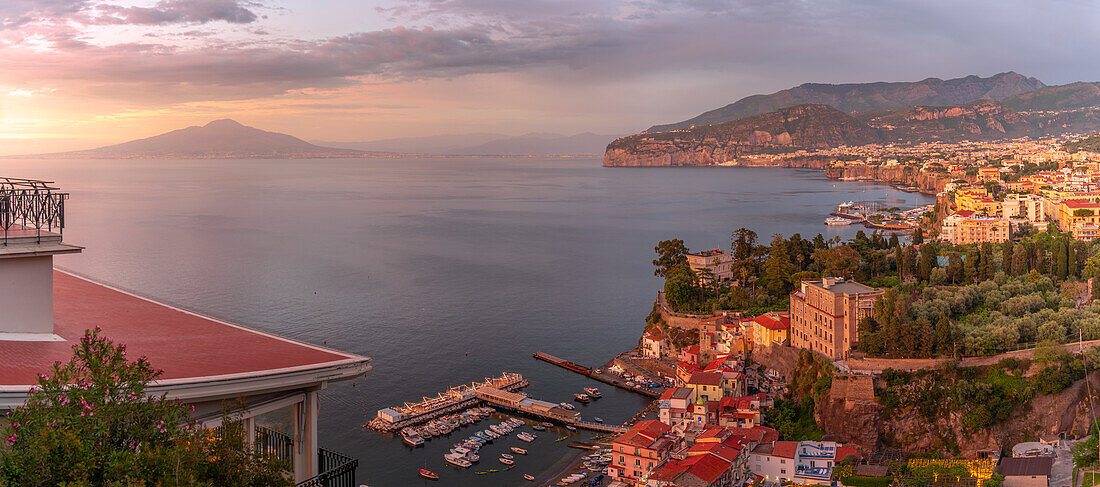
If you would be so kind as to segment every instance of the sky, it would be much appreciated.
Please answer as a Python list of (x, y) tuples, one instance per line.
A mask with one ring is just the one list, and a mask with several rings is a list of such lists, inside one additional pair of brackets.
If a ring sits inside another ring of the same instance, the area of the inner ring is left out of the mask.
[(680, 121), (751, 94), (769, 93), (807, 82), (915, 81), (929, 77), (987, 76), (1010, 70), (1053, 84), (1100, 80), (1100, 1), (745, 0), (0, 0), (0, 155), (84, 149), (138, 138), (222, 118), (311, 140), (346, 141), (481, 132), (520, 134), (532, 132), (626, 134), (640, 131), (653, 124)]

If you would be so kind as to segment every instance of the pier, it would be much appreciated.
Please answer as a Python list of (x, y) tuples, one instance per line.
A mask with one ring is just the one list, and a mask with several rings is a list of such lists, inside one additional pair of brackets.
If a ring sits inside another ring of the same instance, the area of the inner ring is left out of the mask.
[(629, 429), (624, 426), (618, 426), (581, 420), (580, 413), (562, 408), (557, 404), (528, 397), (524, 394), (504, 391), (488, 387), (481, 387), (475, 392), (478, 398), (499, 409), (507, 410), (589, 430), (612, 433), (623, 433)]
[(616, 387), (653, 398), (660, 398), (660, 393), (652, 391), (635, 386), (629, 386), (623, 381), (610, 375), (598, 372), (594, 370), (564, 359), (539, 351), (532, 354), (535, 359), (541, 360), (575, 372), (581, 374), (598, 381), (603, 382)]
[(406, 427), (422, 423), (443, 415), (471, 407), (482, 401), (478, 396), (477, 389), (486, 388), (510, 392), (526, 387), (529, 383), (521, 374), (505, 372), (500, 377), (488, 378), (483, 381), (452, 387), (434, 397), (423, 397), (421, 401), (414, 403), (407, 402), (400, 406), (384, 408), (378, 411), (376, 417), (366, 424), (367, 428), (383, 432), (394, 432)]

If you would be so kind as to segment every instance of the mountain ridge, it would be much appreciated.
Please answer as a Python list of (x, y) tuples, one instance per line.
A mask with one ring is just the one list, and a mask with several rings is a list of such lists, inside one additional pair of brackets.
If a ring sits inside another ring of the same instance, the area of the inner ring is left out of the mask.
[(962, 104), (985, 98), (1000, 100), (1045, 87), (1044, 83), (1033, 77), (1027, 77), (1013, 71), (1008, 71), (985, 78), (973, 75), (945, 80), (932, 77), (916, 82), (882, 82), (837, 84), (807, 83), (766, 95), (762, 94), (748, 96), (720, 108), (714, 109), (680, 122), (654, 125), (646, 132), (660, 132), (725, 122), (801, 104), (827, 104), (847, 113), (898, 109), (913, 106), (944, 106)]

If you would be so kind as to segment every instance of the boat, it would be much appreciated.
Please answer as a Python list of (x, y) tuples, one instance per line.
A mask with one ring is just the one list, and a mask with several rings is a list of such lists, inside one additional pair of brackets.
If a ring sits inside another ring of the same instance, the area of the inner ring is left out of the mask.
[(568, 403), (563, 402), (558, 405), (564, 409), (569, 410), (573, 410), (576, 408), (573, 405)]
[(547, 428), (555, 427), (554, 426), (554, 424), (550, 422), (542, 422), (541, 425)]
[(517, 447), (511, 447), (510, 450), (514, 453), (522, 455), (526, 455), (528, 453), (525, 449)]
[(531, 428), (537, 431), (545, 431), (547, 428), (541, 425), (535, 425)]
[(500, 463), (507, 465), (514, 465), (514, 460), (502, 457), (498, 459)]
[(487, 430), (483, 430), (482, 433), (483, 433), (491, 439), (497, 439), (501, 436), (488, 429)]
[(515, 458), (512, 455), (504, 453), (502, 453), (501, 456), (503, 458), (510, 459), (510, 460)]
[(825, 218), (825, 224), (831, 226), (840, 226), (849, 225), (854, 221), (846, 218), (836, 217)]
[(587, 394), (583, 394), (577, 393), (579, 394), (575, 394), (575, 400), (582, 403), (587, 403), (591, 400)]
[(452, 454), (447, 454), (443, 456), (447, 462), (453, 465), (463, 468), (468, 468), (473, 465), (467, 460), (463, 457)]
[(478, 463), (480, 459), (479, 455), (475, 454), (471, 452), (466, 454), (465, 457), (466, 460), (472, 463)]
[(577, 429), (576, 427), (571, 425), (567, 425), (566, 428), (567, 430), (572, 431), (577, 431)]
[(602, 418), (598, 417), (594, 417), (593, 420), (598, 423), (603, 423), (604, 421)]
[(517, 435), (517, 438), (525, 442), (533, 442), (536, 437), (533, 435), (529, 433), (525, 432), (521, 432), (521, 433)]
[(403, 442), (410, 446), (415, 447), (422, 446), (424, 443), (424, 439), (419, 436), (415, 429), (405, 428), (401, 433)]
[(585, 387), (584, 389), (587, 394), (591, 397), (595, 398), (599, 398), (603, 396), (602, 395), (598, 389), (599, 388), (591, 387)]
[(535, 477), (529, 474), (524, 474), (524, 478), (529, 481), (534, 481), (535, 479)]
[(504, 435), (507, 434), (504, 428), (503, 428), (499, 425), (490, 425), (490, 429), (494, 432), (500, 435)]
[(427, 469), (422, 468), (418, 470), (418, 474), (422, 477), (432, 480), (439, 480), (439, 475)]

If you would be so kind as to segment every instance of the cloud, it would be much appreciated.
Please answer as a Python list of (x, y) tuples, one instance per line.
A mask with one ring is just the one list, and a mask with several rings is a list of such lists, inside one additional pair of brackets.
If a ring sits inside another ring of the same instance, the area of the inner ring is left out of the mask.
[(256, 4), (246, 4), (239, 0), (161, 0), (153, 7), (140, 7), (98, 6), (99, 15), (92, 20), (97, 24), (106, 24), (160, 25), (184, 23), (201, 24), (218, 21), (240, 24), (250, 23), (257, 20), (258, 16), (247, 7)]

